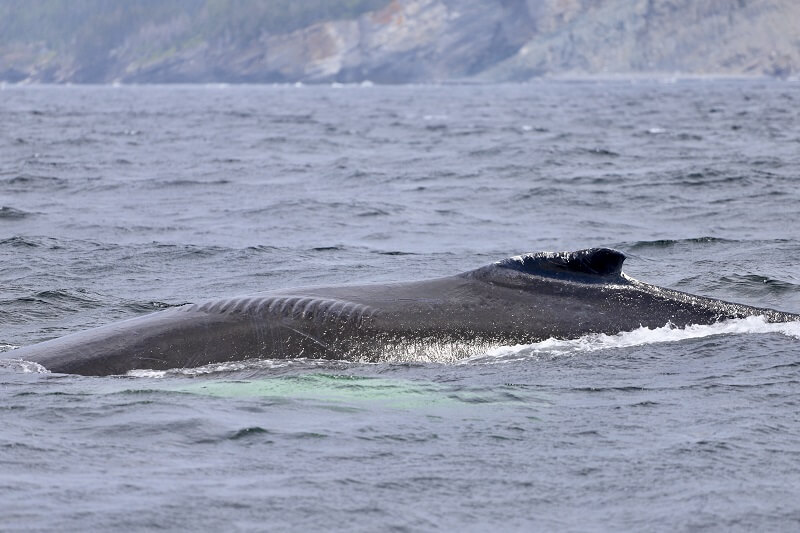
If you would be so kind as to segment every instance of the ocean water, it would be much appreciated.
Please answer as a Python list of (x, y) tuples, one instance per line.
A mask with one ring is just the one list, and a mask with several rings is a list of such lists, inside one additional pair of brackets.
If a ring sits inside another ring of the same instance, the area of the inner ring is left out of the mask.
[[(523, 252), (609, 246), (627, 253), (627, 275), (677, 290), (799, 313), (800, 300), (800, 85), (789, 81), (536, 82), (514, 85), (374, 86), (235, 86), (55, 87), (3, 86), (0, 91), (0, 350), (13, 348), (187, 302), (293, 286), (412, 280), (454, 274)], [(41, 373), (35, 365), (3, 363), (0, 377), (0, 531), (80, 530), (345, 531), (510, 530), (608, 531), (631, 530), (789, 531), (800, 527), (800, 323), (773, 325), (754, 318), (711, 326), (646, 330), (501, 348), (459, 363), (358, 364), (345, 361), (275, 360), (98, 378)]]

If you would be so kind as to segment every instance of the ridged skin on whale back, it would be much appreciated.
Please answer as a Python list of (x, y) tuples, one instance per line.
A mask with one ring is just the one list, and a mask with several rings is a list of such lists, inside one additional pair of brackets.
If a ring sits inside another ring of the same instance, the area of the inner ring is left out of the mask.
[(799, 316), (700, 297), (639, 282), (621, 273), (624, 253), (602, 248), (560, 253), (535, 253), (512, 257), (460, 275), (414, 282), (279, 290), (179, 307), (82, 332), (5, 353), (2, 357), (36, 362), (55, 372), (95, 375), (121, 374), (136, 368), (169, 369), (256, 358), (317, 358), (380, 361), (447, 361), (482, 353), (492, 346), (529, 343), (549, 338), (573, 338), (590, 333), (617, 333), (645, 327), (712, 323), (722, 319), (761, 315), (774, 322), (798, 320)]

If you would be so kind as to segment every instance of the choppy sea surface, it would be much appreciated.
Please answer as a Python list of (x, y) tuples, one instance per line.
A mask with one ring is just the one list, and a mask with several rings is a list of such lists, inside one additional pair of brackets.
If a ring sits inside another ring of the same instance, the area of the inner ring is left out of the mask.
[[(540, 82), (516, 85), (374, 86), (303, 86), (2, 87), (0, 91), (0, 346), (5, 350), (187, 302), (293, 286), (413, 280), (458, 273), (522, 252), (608, 246), (626, 252), (625, 273), (648, 283), (749, 304), (800, 313), (800, 85), (788, 81)], [(103, 378), (38, 373), (33, 365), (3, 365), (0, 373), (0, 530), (290, 530), (403, 531), (448, 530), (673, 531), (787, 531), (800, 528), (800, 324), (769, 325), (756, 318), (718, 325), (647, 330), (504, 348), (458, 363), (359, 364), (342, 361), (265, 361)]]

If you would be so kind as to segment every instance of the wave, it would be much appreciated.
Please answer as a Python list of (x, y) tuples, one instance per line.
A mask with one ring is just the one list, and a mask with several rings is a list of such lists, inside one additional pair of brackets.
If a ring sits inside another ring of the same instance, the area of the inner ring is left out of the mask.
[(32, 238), (20, 236), (16, 236), (0, 240), (0, 247), (4, 246), (19, 247), (31, 247), (31, 248), (40, 246), (41, 244)]
[(12, 191), (25, 192), (39, 188), (44, 188), (48, 190), (52, 190), (66, 186), (68, 183), (67, 179), (52, 176), (48, 176), (29, 174), (21, 174), (8, 178), (0, 179), (0, 187), (12, 189)]
[(741, 242), (741, 241), (723, 238), (708, 236), (678, 239), (665, 239), (642, 241), (635, 242), (629, 245), (628, 249), (633, 250), (649, 248), (666, 248), (686, 244), (731, 244)]
[(800, 285), (786, 281), (757, 274), (734, 274), (727, 276), (721, 276), (720, 281), (727, 284), (731, 284), (742, 290), (750, 292), (764, 292), (774, 294), (782, 294), (800, 291)]
[(177, 178), (175, 179), (155, 179), (144, 182), (144, 187), (151, 187), (157, 189), (161, 189), (167, 187), (182, 187), (229, 185), (231, 181), (227, 179), (215, 179), (207, 180), (183, 178)]
[(33, 214), (27, 211), (7, 206), (0, 206), (0, 219), (20, 219), (25, 218)]
[(84, 290), (53, 289), (38, 292), (30, 295), (18, 297), (15, 301), (18, 302), (43, 304), (60, 307), (65, 306), (69, 309), (74, 308), (78, 309), (93, 308), (100, 305), (100, 299)]

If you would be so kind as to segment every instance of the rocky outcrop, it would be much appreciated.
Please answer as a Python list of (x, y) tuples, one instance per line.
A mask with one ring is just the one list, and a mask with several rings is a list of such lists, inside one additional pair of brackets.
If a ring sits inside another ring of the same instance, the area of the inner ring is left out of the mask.
[(660, 73), (791, 76), (800, 72), (800, 3), (795, 0), (393, 0), (384, 7), (353, 20), (324, 21), (287, 33), (266, 32), (244, 42), (227, 33), (208, 39), (198, 39), (191, 20), (185, 17), (146, 25), (133, 32), (104, 58), (102, 64), (83, 64), (78, 57), (50, 52), (42, 43), (23, 43), (0, 50), (0, 78), (10, 81), (143, 82), (354, 82), (366, 80), (383, 83), (424, 82), (464, 79), (492, 81), (521, 80), (544, 75), (594, 75)]

